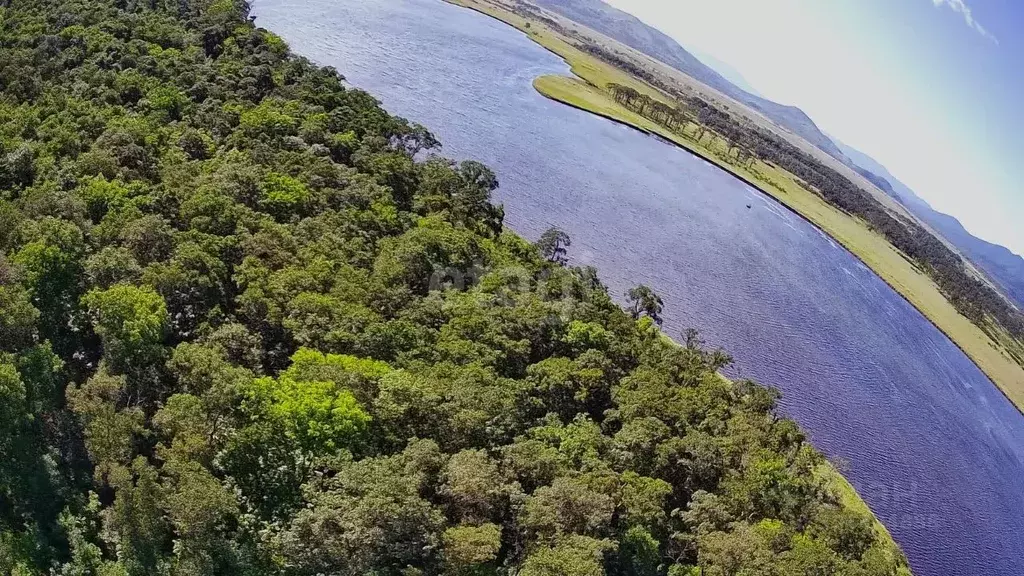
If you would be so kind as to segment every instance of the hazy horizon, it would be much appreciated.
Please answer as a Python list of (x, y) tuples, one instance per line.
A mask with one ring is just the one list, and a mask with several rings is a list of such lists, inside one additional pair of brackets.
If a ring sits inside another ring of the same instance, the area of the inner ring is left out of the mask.
[(972, 234), (1024, 255), (1024, 203), (1018, 183), (1024, 171), (1015, 158), (1024, 151), (1024, 113), (1017, 102), (1024, 84), (1024, 69), (1019, 62), (1024, 55), (1024, 7), (1009, 0), (836, 0), (827, 3), (805, 0), (680, 0), (670, 3), (659, 0), (605, 0), (673, 37), (713, 69), (725, 64), (765, 98), (804, 109), (823, 131), (874, 158), (937, 210), (957, 217)]

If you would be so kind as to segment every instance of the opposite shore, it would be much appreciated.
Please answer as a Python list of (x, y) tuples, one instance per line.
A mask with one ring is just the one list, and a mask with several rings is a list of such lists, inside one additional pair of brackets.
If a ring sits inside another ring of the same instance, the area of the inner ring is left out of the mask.
[(578, 49), (541, 22), (531, 21), (481, 0), (445, 0), (455, 5), (471, 9), (515, 27), (541, 46), (564, 60), (570, 66), (575, 77), (548, 75), (535, 79), (533, 85), (538, 92), (547, 98), (660, 138), (714, 164), (745, 183), (779, 202), (782, 206), (817, 228), (852, 254), (916, 309), (966, 355), (1018, 409), (1024, 411), (1024, 369), (1009, 353), (1010, 348), (1019, 349), (1020, 344), (997, 326), (980, 327), (958, 312), (932, 280), (907, 256), (857, 218), (833, 206), (809, 190), (792, 175), (774, 166), (757, 161), (751, 169), (729, 160), (728, 144), (712, 136), (710, 140), (681, 136), (619, 104), (604, 89), (614, 83), (630, 86), (657, 97), (660, 93), (656, 88)]

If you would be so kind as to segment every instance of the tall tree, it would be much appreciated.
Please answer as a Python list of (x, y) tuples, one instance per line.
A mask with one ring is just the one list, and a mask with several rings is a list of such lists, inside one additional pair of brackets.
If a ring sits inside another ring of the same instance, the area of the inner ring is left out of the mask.
[(662, 321), (661, 315), (664, 304), (662, 300), (650, 287), (641, 284), (627, 291), (626, 295), (630, 306), (630, 311), (633, 318), (638, 320), (641, 316), (645, 315), (653, 320), (656, 324), (661, 325)]
[(537, 246), (542, 255), (550, 261), (559, 264), (566, 264), (567, 249), (571, 246), (571, 240), (567, 233), (556, 227), (552, 227), (545, 231), (537, 242)]

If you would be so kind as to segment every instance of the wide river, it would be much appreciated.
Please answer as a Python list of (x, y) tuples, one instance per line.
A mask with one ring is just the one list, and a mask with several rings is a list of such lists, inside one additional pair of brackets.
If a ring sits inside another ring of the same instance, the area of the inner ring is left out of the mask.
[(437, 0), (254, 0), (256, 23), (278, 33), (301, 55), (338, 69), (352, 84), (372, 92), (392, 112), (427, 126), (441, 141), (448, 157), (483, 161), (494, 169), (502, 184), (496, 199), (505, 204), (507, 225), (531, 239), (552, 225), (570, 233), (572, 261), (596, 265), (615, 295), (640, 282), (650, 285), (665, 299), (665, 330), (675, 337), (686, 327), (697, 327), (711, 345), (724, 347), (737, 359), (732, 376), (748, 377), (783, 390), (783, 411), (798, 421), (822, 451), (849, 464), (847, 475), (905, 549), (917, 576), (1019, 576), (1024, 573), (1024, 419), (967, 357), (917, 311), (845, 250), (777, 203), (698, 158), (654, 138), (541, 97), (530, 83), (539, 74), (568, 72), (565, 63), (505, 24)]

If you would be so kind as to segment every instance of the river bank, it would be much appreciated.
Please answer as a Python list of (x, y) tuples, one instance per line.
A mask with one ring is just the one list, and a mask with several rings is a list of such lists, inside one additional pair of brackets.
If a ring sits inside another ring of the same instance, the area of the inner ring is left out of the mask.
[(713, 134), (708, 138), (695, 138), (698, 127), (692, 124), (691, 134), (682, 137), (622, 106), (612, 98), (605, 88), (612, 84), (627, 86), (665, 103), (671, 100), (656, 88), (579, 49), (544, 22), (528, 19), (488, 2), (477, 0), (446, 0), (453, 4), (475, 10), (519, 29), (535, 42), (563, 59), (576, 77), (544, 75), (534, 80), (534, 87), (545, 97), (661, 137), (712, 163), (771, 197), (819, 229), (848, 250), (912, 305), (975, 363), (978, 367), (1017, 408), (1024, 411), (1024, 368), (1012, 356), (1021, 354), (1022, 346), (995, 324), (981, 328), (959, 313), (930, 278), (909, 258), (859, 219), (838, 209), (807, 189), (799, 179), (775, 166), (756, 160), (747, 167), (733, 160), (729, 155), (728, 143)]
[[(577, 78), (549, 75), (534, 79), (534, 88), (547, 98), (660, 138), (669, 143), (682, 147), (728, 171), (758, 189), (762, 188), (751, 174), (746, 177), (738, 173), (716, 156), (665, 130), (655, 123), (621, 106), (594, 85)], [(582, 62), (587, 55), (558, 39), (546, 35), (532, 24), (526, 27), (527, 21), (515, 22), (516, 15), (510, 13), (500, 14), (473, 0), (445, 0), (453, 4), (474, 10), (498, 19), (523, 31), (539, 44), (566, 60), (576, 74), (581, 70), (587, 70), (591, 78), (598, 76), (607, 83), (618, 82), (633, 84), (629, 77), (604, 65), (600, 61)], [(874, 520), (874, 530), (886, 544), (886, 553), (892, 557), (903, 557), (903, 553), (891, 534), (852, 485), (832, 463), (825, 463), (815, 472), (833, 495), (847, 507), (869, 514)], [(819, 224), (788, 204), (782, 204), (814, 225)], [(905, 565), (896, 576), (910, 576), (913, 572)], [(569, 51), (576, 52), (580, 58), (570, 61), (564, 54)]]
[(279, 33), (306, 57), (344, 72), (349, 85), (369, 91), (395, 113), (426, 126), (445, 145), (442, 154), (457, 161), (475, 160), (492, 167), (502, 183), (494, 198), (505, 207), (507, 227), (533, 240), (554, 225), (572, 236), (572, 263), (597, 267), (616, 300), (639, 281), (652, 287), (665, 300), (664, 331), (671, 336), (696, 327), (710, 344), (730, 351), (736, 360), (726, 372), (732, 379), (752, 379), (782, 390), (782, 413), (800, 423), (814, 445), (844, 464), (839, 467), (897, 539), (918, 576), (983, 573), (1014, 576), (1022, 558), (1020, 510), (1024, 510), (1024, 418), (965, 354), (903, 298), (840, 244), (771, 198), (698, 156), (642, 132), (548, 100), (532, 86), (543, 75), (572, 76), (565, 61), (514, 28), (482, 14), (434, 0), (310, 1), (260, 0), (255, 13), (260, 24)]

